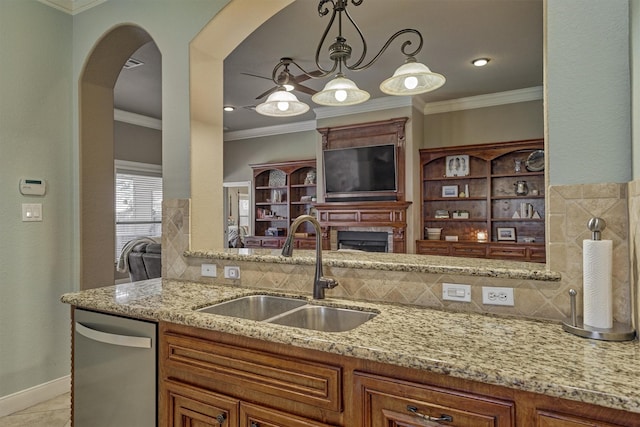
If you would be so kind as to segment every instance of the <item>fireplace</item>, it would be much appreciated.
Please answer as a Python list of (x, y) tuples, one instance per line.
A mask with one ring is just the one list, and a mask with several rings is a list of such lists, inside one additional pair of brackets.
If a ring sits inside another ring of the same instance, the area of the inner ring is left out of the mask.
[[(318, 219), (323, 230), (323, 249), (338, 250), (338, 232), (350, 231), (355, 232), (380, 232), (380, 241), (385, 235), (386, 247), (386, 252), (395, 253), (406, 253), (405, 231), (407, 226), (406, 219), (406, 211), (411, 202), (385, 201), (376, 202), (349, 202), (319, 203), (315, 205), (318, 215)], [(356, 249), (367, 250), (362, 247)]]
[(389, 252), (389, 233), (381, 231), (337, 231), (337, 246), (338, 250), (342, 249), (353, 250), (357, 250), (369, 252)]

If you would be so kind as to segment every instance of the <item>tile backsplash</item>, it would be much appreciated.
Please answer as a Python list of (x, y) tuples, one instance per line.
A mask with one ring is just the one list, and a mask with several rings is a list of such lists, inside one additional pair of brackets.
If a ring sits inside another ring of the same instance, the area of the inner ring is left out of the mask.
[[(603, 218), (606, 222), (606, 227), (602, 234), (602, 239), (612, 240), (613, 244), (613, 308), (614, 320), (627, 324), (631, 322), (631, 296), (629, 250), (629, 209), (627, 184), (604, 183), (606, 184), (586, 184), (553, 186), (549, 186), (547, 225), (549, 270), (562, 273), (562, 293), (566, 294), (571, 287), (578, 291), (577, 304), (578, 313), (582, 313), (583, 241), (591, 238), (591, 233), (587, 227), (588, 220), (593, 217)], [(561, 294), (559, 300), (569, 300)]]
[[(590, 238), (590, 233), (586, 226), (588, 219), (594, 216), (603, 217), (608, 224), (601, 238), (613, 240), (614, 248), (614, 317), (617, 322), (630, 323), (632, 315), (629, 246), (628, 205), (640, 207), (640, 184), (634, 186), (634, 196), (628, 200), (628, 184), (583, 185), (551, 186), (548, 192), (548, 210), (547, 225), (549, 269), (563, 275), (560, 282), (494, 278), (412, 272), (387, 271), (325, 267), (325, 274), (338, 278), (340, 286), (327, 292), (328, 297), (390, 302), (464, 311), (502, 314), (536, 319), (563, 320), (569, 316), (570, 308), (568, 290), (574, 288), (582, 293), (582, 240)], [(234, 281), (226, 279), (208, 279), (200, 276), (200, 266), (204, 260), (196, 258), (185, 258), (182, 253), (189, 248), (189, 200), (166, 200), (163, 206), (163, 277), (167, 278), (202, 282), (206, 281), (311, 294), (314, 266), (214, 260), (220, 270), (225, 265), (240, 265), (242, 279)], [(482, 304), (481, 286), (502, 286), (515, 288), (515, 307), (487, 306)], [(472, 303), (442, 301), (442, 282), (468, 284), (472, 286)], [(636, 208), (634, 223), (638, 224), (640, 209)], [(578, 298), (578, 314), (582, 309), (581, 298)]]

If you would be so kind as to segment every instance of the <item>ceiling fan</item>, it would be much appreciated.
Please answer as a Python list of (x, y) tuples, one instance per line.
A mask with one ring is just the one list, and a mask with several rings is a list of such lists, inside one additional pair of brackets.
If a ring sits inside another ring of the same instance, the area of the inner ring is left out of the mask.
[[(310, 95), (315, 95), (317, 91), (301, 84), (300, 83), (311, 78), (310, 76), (303, 74), (296, 76), (290, 73), (288, 66), (292, 63), (292, 58), (281, 58), (279, 65), (280, 67), (284, 63), (284, 67), (275, 80), (279, 84), (266, 91), (255, 98), (257, 100), (261, 99), (284, 87), (288, 92), (293, 90)], [(249, 76), (275, 81), (271, 78), (249, 73), (240, 73)]]

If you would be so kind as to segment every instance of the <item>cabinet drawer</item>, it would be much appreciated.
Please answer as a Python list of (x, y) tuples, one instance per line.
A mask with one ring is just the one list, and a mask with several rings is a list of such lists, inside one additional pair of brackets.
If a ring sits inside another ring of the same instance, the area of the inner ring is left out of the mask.
[(332, 427), (328, 424), (321, 423), (278, 411), (272, 409), (246, 403), (243, 402), (240, 407), (240, 427)]
[[(515, 416), (515, 406), (513, 402), (431, 386), (386, 378), (370, 374), (356, 373), (354, 377), (355, 385), (354, 390), (356, 411), (362, 418), (357, 425), (364, 427), (419, 427), (428, 425), (441, 425), (461, 427), (512, 427)], [(435, 421), (430, 424), (418, 414), (435, 418), (451, 417), (449, 421), (444, 421), (440, 424)], [(417, 414), (409, 410), (408, 407), (415, 408)]]
[(262, 242), (260, 238), (250, 237), (245, 237), (245, 239), (244, 246), (248, 248), (260, 248), (262, 244)]
[(545, 262), (546, 260), (546, 251), (544, 245), (540, 247), (530, 247), (529, 250), (529, 256), (532, 261), (536, 261)]
[(538, 409), (536, 414), (537, 418), (536, 427), (616, 427), (623, 427), (619, 424), (612, 424), (585, 418), (553, 412)]
[(189, 377), (189, 381), (226, 394), (242, 397), (253, 392), (276, 397), (284, 401), (293, 401), (337, 412), (342, 411), (342, 367), (310, 361), (297, 359), (210, 341), (194, 337), (187, 337), (166, 332), (165, 337), (166, 345), (161, 356), (166, 358), (167, 374), (172, 375), (180, 375)]
[(280, 244), (285, 240), (280, 241), (282, 240), (275, 238), (271, 239), (269, 238), (265, 238), (263, 239), (262, 240), (262, 247), (269, 248), (279, 248), (283, 245)]
[(450, 251), (449, 249), (450, 245), (448, 243), (440, 242), (430, 242), (421, 240), (417, 240), (416, 245), (417, 253), (427, 255), (449, 255)]
[(312, 250), (316, 248), (316, 244), (315, 239), (310, 239), (300, 240), (298, 239), (294, 240), (296, 246), (294, 247), (301, 249), (310, 249)]
[(452, 244), (451, 253), (454, 256), (480, 257), (484, 258), (486, 255), (486, 248), (484, 244), (466, 244)]
[(524, 246), (518, 246), (496, 245), (490, 245), (489, 247), (488, 256), (492, 258), (510, 258), (525, 259), (527, 254), (526, 253), (527, 248)]

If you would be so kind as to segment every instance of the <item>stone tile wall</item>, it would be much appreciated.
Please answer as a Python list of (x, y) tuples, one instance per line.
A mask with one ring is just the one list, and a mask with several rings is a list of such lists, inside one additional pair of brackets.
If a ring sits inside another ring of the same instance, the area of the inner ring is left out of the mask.
[(607, 225), (602, 234), (602, 239), (613, 240), (613, 272), (614, 320), (627, 324), (631, 322), (631, 299), (629, 249), (629, 228), (628, 224), (629, 212), (627, 196), (627, 184), (604, 183), (606, 184), (590, 184), (550, 186), (548, 193), (547, 231), (548, 241), (548, 262), (550, 270), (560, 272), (562, 277), (560, 293), (557, 297), (558, 305), (564, 307), (568, 290), (574, 287), (578, 292), (577, 303), (578, 313), (582, 314), (582, 281), (583, 277), (582, 248), (583, 240), (592, 238), (587, 226), (588, 220), (593, 217), (603, 218)]
[(634, 303), (634, 326), (637, 331), (640, 324), (640, 316), (638, 308), (640, 305), (640, 244), (640, 180), (636, 180), (629, 183), (628, 188), (629, 212), (629, 235), (630, 269), (631, 299)]
[[(548, 207), (549, 265), (551, 270), (561, 273), (563, 278), (560, 282), (551, 282), (418, 273), (388, 272), (325, 267), (325, 274), (337, 278), (341, 286), (327, 292), (327, 297), (333, 297), (408, 304), (465, 311), (491, 313), (538, 319), (562, 320), (569, 316), (569, 303), (568, 290), (573, 287), (580, 291), (582, 287), (582, 240), (590, 237), (586, 224), (591, 216), (603, 217), (609, 224), (602, 237), (614, 240), (614, 288), (615, 300), (614, 315), (617, 321), (629, 323), (631, 316), (629, 262), (628, 249), (629, 245), (627, 188), (627, 184), (598, 184), (594, 185), (559, 186), (551, 187), (548, 194)], [(239, 265), (242, 277), (238, 280), (204, 278), (200, 276), (200, 266), (204, 260), (183, 257), (182, 253), (189, 248), (189, 200), (169, 200), (164, 203), (163, 220), (163, 277), (174, 279), (202, 282), (212, 282), (311, 294), (314, 266), (227, 261), (215, 260), (219, 270), (225, 265)], [(515, 307), (486, 306), (482, 304), (481, 286), (502, 286), (515, 288)], [(442, 301), (442, 282), (471, 284), (472, 288), (472, 304)], [(640, 208), (640, 184), (638, 184), (631, 204)], [(579, 314), (581, 311), (581, 303), (578, 297)], [(640, 209), (636, 209), (635, 217), (639, 216)]]

